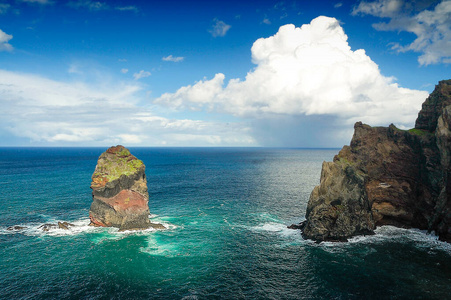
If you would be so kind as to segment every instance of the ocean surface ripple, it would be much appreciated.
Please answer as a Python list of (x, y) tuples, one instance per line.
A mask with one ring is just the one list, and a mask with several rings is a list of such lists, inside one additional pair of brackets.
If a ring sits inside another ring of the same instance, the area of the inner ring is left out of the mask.
[[(349, 243), (315, 243), (301, 238), (299, 231), (287, 229), (287, 225), (302, 221), (311, 190), (318, 184), (322, 161), (332, 159), (338, 150), (241, 148), (131, 148), (132, 153), (145, 162), (150, 198), (151, 221), (163, 224), (167, 229), (120, 233), (116, 228), (90, 228), (88, 215), (91, 202), (90, 179), (98, 157), (105, 150), (98, 148), (0, 148), (0, 185), (2, 189), (0, 212), (0, 299), (394, 299), (447, 299), (451, 293), (451, 245), (439, 241), (435, 235), (414, 229), (403, 229), (387, 226), (378, 228), (375, 235), (352, 238)], [(74, 224), (69, 230), (53, 228), (46, 232), (39, 228), (43, 224), (60, 222)], [(7, 230), (11, 226), (25, 227), (17, 230)]]

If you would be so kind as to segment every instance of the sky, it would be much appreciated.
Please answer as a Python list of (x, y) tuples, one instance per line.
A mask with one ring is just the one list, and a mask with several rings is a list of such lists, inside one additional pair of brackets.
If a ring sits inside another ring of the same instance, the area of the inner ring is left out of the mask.
[(228, 1), (48, 0), (0, 0), (0, 146), (103, 147), (120, 144), (130, 147), (279, 147), (324, 148), (341, 147), (351, 141), (354, 122), (361, 121), (372, 126), (387, 126), (391, 123), (402, 129), (412, 128), (422, 103), (440, 80), (451, 79), (451, 0), (410, 1), (396, 0), (356, 1)]

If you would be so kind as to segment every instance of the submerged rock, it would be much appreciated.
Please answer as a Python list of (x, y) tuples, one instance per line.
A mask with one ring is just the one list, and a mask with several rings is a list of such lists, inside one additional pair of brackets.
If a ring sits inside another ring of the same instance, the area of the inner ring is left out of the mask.
[(150, 227), (155, 227), (155, 224), (151, 224), (149, 219), (148, 194), (147, 183), (145, 175), (145, 166), (142, 161), (133, 156), (128, 149), (119, 145), (110, 148), (99, 157), (96, 168), (92, 177), (91, 190), (92, 188), (93, 201), (90, 210), (90, 215), (91, 225), (95, 226), (110, 227), (116, 227), (122, 230), (133, 230), (146, 229)]
[(436, 232), (441, 240), (451, 242), (451, 94), (451, 79), (440, 82), (425, 102), (416, 122), (416, 128), (407, 131), (401, 130), (392, 125), (388, 127), (371, 127), (360, 122), (356, 123), (354, 127), (355, 131), (349, 147), (345, 145), (332, 162), (323, 162), (320, 185), (315, 187), (309, 199), (303, 236), (317, 241), (335, 240), (343, 240), (356, 235), (372, 234), (377, 225), (391, 225), (408, 228), (413, 227)]

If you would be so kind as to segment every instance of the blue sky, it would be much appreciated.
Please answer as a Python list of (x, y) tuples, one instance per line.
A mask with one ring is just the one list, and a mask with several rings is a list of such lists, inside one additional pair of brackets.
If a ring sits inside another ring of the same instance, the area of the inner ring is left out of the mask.
[(450, 78), (451, 48), (451, 1), (405, 1), (399, 0), (353, 1), (160, 1), (23, 0), (0, 1), (0, 146), (109, 146), (115, 144), (130, 146), (260, 146), (283, 147), (339, 147), (350, 142), (355, 121), (361, 121), (376, 126), (393, 124), (406, 129), (412, 127), (422, 103), (438, 81)]

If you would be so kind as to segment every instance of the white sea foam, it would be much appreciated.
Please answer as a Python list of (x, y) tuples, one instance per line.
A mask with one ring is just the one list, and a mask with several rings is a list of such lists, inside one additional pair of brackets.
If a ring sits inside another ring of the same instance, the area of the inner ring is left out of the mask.
[(269, 221), (276, 222), (276, 223), (280, 222), (279, 218), (278, 217), (267, 212), (262, 212), (264, 213), (259, 213), (255, 215), (260, 219), (264, 221)]
[[(5, 235), (22, 234), (28, 236), (67, 236), (91, 233), (107, 233), (111, 239), (115, 239), (132, 234), (148, 234), (158, 230), (157, 229), (151, 228), (143, 230), (121, 231), (117, 228), (109, 227), (109, 228), (89, 226), (90, 222), (90, 218), (83, 218), (71, 221), (61, 220), (48, 216), (46, 223), (24, 223), (15, 225), (10, 227), (23, 227), (22, 229), (14, 230), (8, 230), (7, 227), (0, 227), (0, 234)], [(163, 225), (166, 229), (176, 229), (175, 225), (169, 223), (156, 220), (157, 215), (153, 215), (152, 223)], [(72, 224), (73, 226), (69, 225), (67, 230), (58, 227), (58, 222), (64, 223), (65, 222)], [(48, 231), (44, 231), (42, 227), (47, 224), (50, 224), (54, 226), (48, 226)], [(101, 240), (105, 239), (105, 237), (100, 239)]]
[(154, 236), (149, 236), (147, 239), (147, 243), (148, 243), (147, 247), (142, 247), (140, 248), (140, 252), (150, 254), (148, 255), (157, 256), (174, 257), (179, 255), (179, 248), (178, 244), (174, 243), (162, 243), (157, 240)]
[(267, 223), (263, 223), (256, 226), (244, 226), (248, 229), (249, 229), (254, 232), (261, 233), (265, 233), (276, 234), (283, 237), (291, 238), (302, 239), (302, 238), (299, 231), (298, 230), (294, 230), (287, 228), (287, 225), (282, 223), (273, 222), (269, 222)]
[[(58, 228), (58, 222), (67, 222), (63, 220), (51, 219), (44, 223), (26, 223), (15, 225), (16, 226), (24, 227), (23, 229), (15, 230), (8, 230), (7, 227), (0, 229), (0, 234), (22, 234), (28, 236), (64, 236), (77, 235), (82, 233), (99, 231), (95, 227), (89, 226), (90, 221), (89, 218), (83, 218), (78, 220), (72, 221), (66, 221), (75, 226), (68, 226), (68, 229), (64, 229)], [(42, 226), (48, 224), (52, 224), (56, 226), (50, 226), (48, 231), (43, 230)]]
[(381, 226), (376, 229), (374, 235), (358, 236), (349, 239), (347, 243), (333, 242), (323, 242), (316, 245), (332, 251), (341, 249), (345, 249), (356, 244), (377, 244), (391, 242), (396, 243), (403, 242), (405, 243), (414, 242), (415, 247), (421, 248), (441, 250), (445, 251), (451, 255), (451, 244), (445, 242), (439, 241), (438, 236), (425, 232), (427, 231), (416, 229), (405, 229), (392, 226)]
[(337, 242), (322, 242), (318, 244), (311, 240), (304, 240), (301, 235), (299, 230), (294, 230), (287, 228), (287, 225), (278, 220), (273, 215), (266, 213), (259, 214), (261, 221), (272, 220), (268, 222), (263, 222), (256, 226), (242, 226), (249, 230), (259, 233), (264, 233), (275, 234), (286, 239), (289, 244), (293, 244), (293, 242), (305, 244), (317, 247), (321, 247), (331, 252), (345, 250), (349, 247), (353, 247), (357, 244), (372, 244), (392, 242), (414, 242), (415, 247), (421, 248), (442, 250), (451, 254), (451, 244), (444, 242), (438, 240), (438, 235), (428, 233), (424, 230), (412, 229), (405, 229), (392, 226), (382, 226), (377, 228), (374, 235), (358, 236), (349, 239), (347, 243)]
[(186, 296), (184, 296), (184, 297), (180, 299), (182, 300), (195, 300), (199, 299), (197, 295), (190, 295)]

